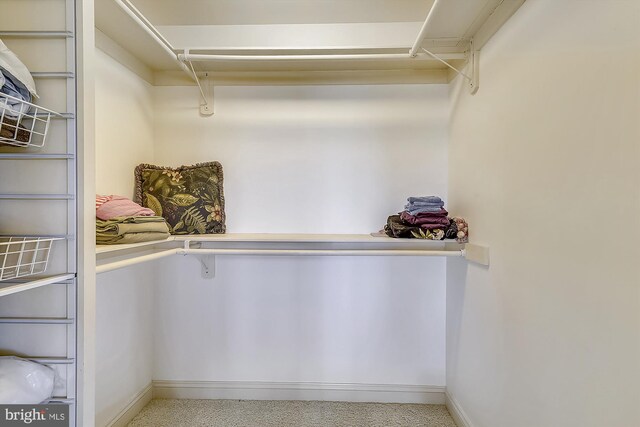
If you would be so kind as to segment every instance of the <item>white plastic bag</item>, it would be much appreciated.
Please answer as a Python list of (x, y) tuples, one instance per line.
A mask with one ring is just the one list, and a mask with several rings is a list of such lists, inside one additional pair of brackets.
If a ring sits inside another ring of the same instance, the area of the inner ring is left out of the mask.
[(35, 83), (32, 76), (27, 68), (15, 54), (0, 40), (0, 67), (8, 72), (23, 85), (27, 88), (27, 89), (34, 97), (38, 98)]
[(38, 404), (52, 397), (55, 377), (55, 371), (50, 367), (31, 361), (14, 357), (0, 357), (0, 404)]

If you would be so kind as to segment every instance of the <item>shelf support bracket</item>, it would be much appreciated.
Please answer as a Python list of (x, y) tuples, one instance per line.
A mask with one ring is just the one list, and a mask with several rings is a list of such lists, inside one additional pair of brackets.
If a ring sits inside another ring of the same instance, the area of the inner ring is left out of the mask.
[(479, 88), (479, 65), (480, 51), (475, 48), (474, 40), (471, 38), (469, 46), (469, 58), (468, 62), (471, 67), (471, 78), (468, 83), (470, 92), (472, 95), (476, 94)]
[(204, 255), (198, 257), (201, 264), (201, 274), (203, 279), (214, 279), (216, 272), (216, 255)]
[[(200, 107), (200, 114), (206, 117), (210, 116), (214, 114), (213, 103), (213, 90), (211, 90), (211, 103), (209, 103), (209, 98), (206, 94), (204, 89), (191, 61), (188, 61), (189, 66), (192, 73), (192, 76), (196, 83), (199, 89), (201, 97)], [(208, 73), (205, 73), (205, 88), (211, 89), (208, 78)], [(188, 55), (188, 50), (185, 50), (185, 56)]]

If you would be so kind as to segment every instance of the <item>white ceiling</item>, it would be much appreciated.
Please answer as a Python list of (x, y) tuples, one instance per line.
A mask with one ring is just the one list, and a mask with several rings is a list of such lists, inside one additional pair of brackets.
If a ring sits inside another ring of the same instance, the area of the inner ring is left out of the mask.
[[(199, 47), (222, 50), (228, 48), (254, 50), (259, 49), (288, 50), (339, 48), (358, 46), (369, 49), (397, 47), (405, 50), (411, 45), (434, 0), (131, 0), (149, 21), (160, 30), (176, 48)], [(451, 52), (463, 52), (469, 39), (490, 16), (496, 7), (504, 2), (515, 2), (519, 0), (443, 0), (428, 31), (424, 46)], [(95, 0), (96, 27), (153, 70), (178, 70), (176, 64), (165, 51), (111, 0)], [(333, 69), (368, 69), (411, 68), (410, 60), (379, 64), (368, 62), (336, 62), (327, 66)], [(255, 64), (227, 64), (206, 64), (208, 70), (254, 70), (260, 68)], [(416, 68), (444, 68), (442, 64), (434, 62), (427, 64), (416, 64)], [(289, 71), (298, 70), (295, 64), (282, 64)], [(301, 40), (306, 34), (310, 44), (306, 46)], [(298, 69), (309, 69), (308, 63)], [(269, 69), (278, 70), (272, 63)], [(291, 42), (285, 43), (289, 34)], [(206, 66), (199, 63), (201, 70)]]

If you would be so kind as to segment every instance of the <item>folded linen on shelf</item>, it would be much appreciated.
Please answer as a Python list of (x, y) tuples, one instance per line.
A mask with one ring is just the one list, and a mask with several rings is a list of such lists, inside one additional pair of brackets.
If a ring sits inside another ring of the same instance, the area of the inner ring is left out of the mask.
[(406, 211), (401, 212), (400, 215), (401, 220), (408, 224), (415, 225), (433, 225), (441, 227), (445, 227), (449, 225), (449, 220), (447, 217), (448, 212), (444, 209), (441, 208), (440, 212), (430, 212), (420, 213), (413, 215)]
[(441, 198), (437, 196), (411, 196), (413, 197), (408, 197), (407, 201), (411, 204), (423, 204), (436, 203), (438, 204), (443, 202)]
[(412, 238), (434, 240), (455, 239), (460, 243), (468, 242), (468, 226), (464, 219), (457, 217), (449, 218), (448, 213), (444, 206), (444, 202), (439, 196), (413, 196), (406, 198), (408, 202), (405, 206), (405, 210), (397, 215), (389, 216), (383, 231), (387, 236), (395, 238)]
[(112, 196), (110, 196), (96, 195), (96, 210), (105, 203), (112, 199)]
[(165, 239), (170, 236), (168, 225), (163, 217), (153, 216), (139, 216), (135, 217), (120, 217), (105, 221), (96, 218), (96, 243), (100, 245), (137, 243)]
[(384, 232), (390, 237), (399, 238), (414, 238), (432, 240), (441, 240), (444, 238), (446, 226), (418, 225), (411, 225), (403, 222), (399, 215), (392, 215), (387, 218), (387, 223), (384, 228)]
[(435, 213), (439, 212), (444, 206), (444, 202), (440, 197), (436, 196), (422, 196), (418, 197), (410, 197), (407, 199), (408, 203), (404, 207), (409, 214), (414, 215), (421, 213)]
[(120, 217), (153, 216), (155, 215), (154, 211), (148, 208), (143, 207), (129, 199), (125, 197), (116, 195), (106, 196), (96, 195), (96, 217), (105, 221)]

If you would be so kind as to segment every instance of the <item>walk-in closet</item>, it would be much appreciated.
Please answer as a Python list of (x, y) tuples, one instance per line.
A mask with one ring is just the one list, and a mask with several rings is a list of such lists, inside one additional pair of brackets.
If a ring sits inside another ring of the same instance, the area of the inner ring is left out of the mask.
[(631, 0), (0, 0), (0, 426), (117, 427), (283, 427), (640, 427), (640, 270), (637, 262), (640, 219), (640, 1)]

